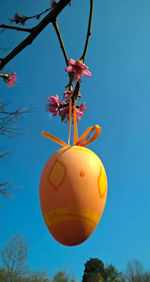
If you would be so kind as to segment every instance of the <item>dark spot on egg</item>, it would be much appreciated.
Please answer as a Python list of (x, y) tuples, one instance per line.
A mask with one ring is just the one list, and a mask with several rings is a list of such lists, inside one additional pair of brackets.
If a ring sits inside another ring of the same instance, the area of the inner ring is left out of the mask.
[(80, 172), (80, 176), (82, 177), (85, 176), (85, 173), (82, 169)]

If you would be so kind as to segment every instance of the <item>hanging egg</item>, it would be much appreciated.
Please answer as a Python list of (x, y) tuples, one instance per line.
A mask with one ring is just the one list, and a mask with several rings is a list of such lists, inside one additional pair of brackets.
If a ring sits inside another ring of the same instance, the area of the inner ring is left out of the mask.
[(82, 243), (90, 236), (96, 227), (102, 215), (105, 205), (107, 193), (107, 180), (104, 167), (101, 161), (95, 153), (85, 147), (77, 146), (69, 146), (61, 149), (55, 152), (48, 160), (44, 168), (41, 177), (39, 194), (40, 192), (40, 203), (43, 216), (48, 229), (54, 238), (61, 244), (69, 246), (74, 246)]

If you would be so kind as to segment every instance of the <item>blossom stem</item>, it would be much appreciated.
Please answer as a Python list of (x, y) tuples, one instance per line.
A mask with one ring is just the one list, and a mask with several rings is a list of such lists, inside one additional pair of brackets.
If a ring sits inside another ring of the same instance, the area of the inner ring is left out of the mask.
[(93, 1), (95, 0), (90, 0), (90, 8), (89, 19), (87, 33), (85, 45), (83, 53), (80, 59), (81, 61), (82, 59), (84, 63), (85, 59), (87, 51), (89, 40), (89, 38), (91, 34), (91, 26), (92, 22), (93, 8)]
[(54, 28), (56, 32), (60, 45), (61, 48), (65, 59), (67, 66), (68, 64), (68, 59), (65, 48), (62, 38), (60, 32), (57, 22), (57, 21), (56, 19), (53, 23)]
[(72, 101), (77, 100), (79, 91), (80, 90), (81, 80), (79, 80), (76, 84), (74, 92), (72, 97)]
[(1, 26), (0, 24), (0, 28), (6, 29), (10, 29), (14, 30), (27, 32), (32, 33), (32, 28), (26, 28), (11, 26), (3, 24)]

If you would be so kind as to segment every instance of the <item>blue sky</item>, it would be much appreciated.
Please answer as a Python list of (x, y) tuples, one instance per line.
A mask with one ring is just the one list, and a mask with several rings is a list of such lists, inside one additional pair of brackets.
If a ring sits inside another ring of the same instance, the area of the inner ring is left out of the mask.
[[(102, 132), (99, 138), (88, 147), (99, 155), (105, 167), (108, 179), (108, 197), (102, 218), (94, 233), (86, 242), (79, 246), (71, 248), (60, 245), (52, 238), (45, 225), (41, 214), (39, 200), (39, 181), (42, 170), (48, 158), (61, 147), (40, 135), (41, 130), (48, 131), (67, 142), (68, 126), (60, 122), (59, 117), (51, 118), (45, 110), (45, 106), (47, 97), (56, 93), (61, 97), (68, 79), (64, 71), (65, 62), (61, 52), (57, 38), (52, 26), (48, 26), (35, 41), (6, 66), (4, 70), (17, 73), (18, 84), (10, 90), (1, 80), (0, 89), (1, 100), (9, 103), (12, 110), (21, 105), (25, 107), (32, 105), (36, 111), (26, 116), (19, 124), (24, 130), (24, 135), (13, 139), (1, 138), (1, 147), (12, 152), (8, 160), (0, 161), (1, 181), (10, 180), (17, 187), (22, 187), (14, 199), (3, 203), (0, 213), (1, 222), (0, 235), (0, 248), (7, 243), (11, 235), (20, 232), (28, 238), (29, 248), (29, 254), (28, 259), (31, 269), (49, 270), (51, 278), (57, 270), (65, 268), (67, 272), (75, 273), (76, 278), (81, 279), (84, 269), (84, 263), (91, 257), (98, 257), (106, 264), (112, 263), (121, 271), (125, 270), (128, 260), (139, 259), (143, 264), (145, 269), (149, 270), (150, 232), (149, 218), (150, 208), (149, 202), (150, 194), (150, 180), (149, 176), (150, 160), (150, 114), (149, 110), (150, 96), (150, 0), (128, 0), (124, 1), (116, 0), (95, 0), (94, 7), (94, 16), (92, 26), (92, 34), (89, 45), (86, 62), (92, 74), (91, 78), (83, 78), (81, 87), (82, 101), (86, 101), (88, 110), (79, 125), (79, 135), (88, 127), (98, 123), (102, 128)], [(83, 49), (87, 24), (89, 7), (88, 1), (72, 0), (72, 7), (67, 6), (59, 17), (58, 21), (69, 58), (77, 59), (81, 56)], [(30, 4), (26, 1), (15, 0), (8, 5), (7, 1), (1, 0), (0, 22), (8, 25), (8, 19), (12, 17), (16, 11), (25, 15), (32, 15), (41, 11), (49, 6), (49, 1), (39, 1), (31, 0)], [(8, 31), (0, 35), (0, 47), (7, 47), (9, 51), (17, 45), (27, 34), (14, 31)], [(6, 55), (1, 51), (0, 57)]]

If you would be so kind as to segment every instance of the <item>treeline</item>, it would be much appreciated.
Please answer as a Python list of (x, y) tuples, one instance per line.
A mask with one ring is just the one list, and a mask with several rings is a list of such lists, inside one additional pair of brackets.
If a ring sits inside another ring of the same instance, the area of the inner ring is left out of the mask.
[(150, 282), (150, 272), (145, 272), (141, 262), (137, 260), (133, 260), (130, 262), (128, 262), (126, 269), (124, 273), (118, 271), (115, 266), (111, 264), (109, 265), (104, 266), (104, 264), (100, 259), (96, 258), (92, 258), (86, 262), (85, 265), (84, 273), (81, 281), (84, 282)]
[(73, 278), (68, 274), (67, 274), (65, 270), (63, 271), (59, 271), (55, 274), (53, 279), (51, 280), (48, 272), (32, 271), (28, 271), (28, 272), (21, 275), (18, 275), (18, 277), (11, 278), (9, 274), (8, 276), (8, 273), (5, 268), (0, 267), (0, 282), (59, 282), (75, 282), (75, 279)]
[[(29, 267), (27, 263), (28, 246), (27, 241), (24, 237), (17, 234), (11, 237), (7, 245), (2, 248), (1, 253), (1, 257), (3, 262), (3, 266), (0, 266), (0, 282), (77, 282), (73, 275), (68, 274), (65, 270), (59, 271), (51, 279), (49, 272), (29, 271)], [(140, 261), (134, 260), (128, 263), (125, 272), (123, 273), (117, 270), (115, 266), (111, 264), (106, 266), (100, 259), (96, 258), (91, 258), (84, 264), (84, 272), (82, 277), (81, 282), (150, 282), (150, 272), (145, 272), (143, 267)]]

